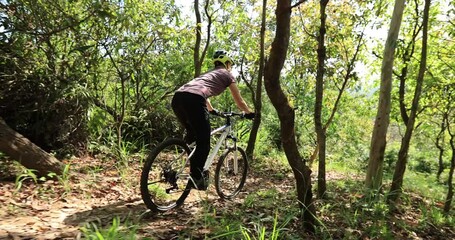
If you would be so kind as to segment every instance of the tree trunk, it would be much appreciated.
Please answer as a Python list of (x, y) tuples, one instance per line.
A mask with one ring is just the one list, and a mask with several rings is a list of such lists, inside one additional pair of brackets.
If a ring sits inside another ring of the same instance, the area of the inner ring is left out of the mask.
[(322, 120), (322, 108), (324, 85), (324, 71), (326, 55), (325, 39), (326, 29), (326, 7), (329, 1), (330, 0), (320, 0), (320, 22), (321, 24), (319, 29), (318, 44), (317, 57), (318, 55), (318, 63), (316, 81), (316, 89), (315, 93), (316, 95), (314, 116), (316, 135), (317, 133), (317, 141), (319, 150), (318, 167), (318, 189), (317, 193), (319, 198), (323, 198), (326, 191), (326, 158), (325, 160), (326, 152), (326, 132), (323, 127)]
[(415, 21), (411, 39), (405, 48), (402, 54), (402, 62), (403, 66), (400, 74), (396, 74), (400, 82), (399, 89), (399, 106), (401, 118), (405, 125), (408, 125), (409, 117), (405, 99), (406, 95), (406, 82), (408, 78), (409, 67), (410, 63), (414, 56), (417, 38), (421, 29), (421, 25), (419, 24), (420, 16), (418, 8), (415, 8)]
[(318, 179), (318, 197), (323, 198), (326, 191), (326, 165), (327, 137), (326, 133), (334, 118), (341, 100), (342, 96), (346, 89), (349, 81), (353, 77), (354, 66), (363, 43), (364, 33), (360, 34), (358, 37), (358, 42), (353, 56), (347, 64), (346, 70), (341, 87), (338, 87), (338, 94), (330, 114), (325, 124), (322, 123), (322, 116), (324, 85), (325, 64), (326, 54), (326, 49), (324, 41), (324, 36), (326, 32), (326, 7), (328, 3), (328, 0), (320, 1), (320, 9), (321, 23), (320, 32), (318, 38), (318, 67), (316, 79), (316, 94), (314, 119), (317, 136), (317, 144), (309, 160), (309, 165), (311, 166), (314, 160), (319, 156)]
[(414, 128), (414, 126), (418, 111), (421, 92), (422, 92), (422, 87), (426, 70), (427, 47), (428, 31), (429, 11), (431, 0), (425, 0), (424, 14), (423, 19), (423, 27), (422, 48), (420, 64), (419, 69), (419, 73), (416, 82), (416, 86), (414, 94), (411, 108), (411, 112), (406, 125), (406, 131), (401, 144), (397, 162), (396, 165), (389, 196), (388, 197), (388, 201), (394, 202), (398, 199), (402, 191), (403, 179), (406, 168), (408, 156), (408, 152), (411, 139)]
[(265, 70), (264, 81), (266, 90), (269, 97), (278, 114), (280, 122), (280, 127), (282, 144), (288, 161), (293, 171), (296, 183), (298, 203), (302, 211), (302, 222), (306, 231), (315, 232), (316, 213), (313, 201), (311, 182), (311, 171), (300, 154), (297, 147), (294, 124), (295, 115), (294, 110), (290, 105), (287, 97), (281, 88), (280, 83), (280, 73), (284, 65), (289, 44), (290, 32), (291, 0), (282, 0), (277, 2), (276, 13), (276, 33), (272, 45), (269, 59), (265, 66)]
[(446, 199), (444, 206), (444, 211), (447, 215), (449, 213), (451, 208), (451, 204), (453, 199), (454, 192), (453, 191), (453, 177), (455, 166), (455, 147), (454, 140), (455, 136), (450, 130), (449, 132), (451, 136), (450, 140), (450, 144), (452, 149), (452, 153), (450, 169), (448, 179), (448, 191)]
[(0, 151), (6, 154), (26, 167), (38, 171), (38, 176), (44, 176), (52, 172), (57, 174), (61, 174), (63, 170), (63, 164), (54, 157), (43, 150), (31, 142), (26, 138), (20, 134), (16, 132), (7, 125), (0, 116)]
[(255, 144), (257, 137), (257, 135), (261, 121), (262, 101), (262, 82), (264, 67), (264, 48), (265, 36), (266, 16), (266, 12), (267, 0), (263, 0), (262, 17), (260, 37), (260, 48), (259, 69), (258, 78), (256, 88), (256, 92), (254, 101), (255, 111), (256, 115), (253, 121), (252, 127), (249, 138), (248, 143), (246, 150), (246, 153), (249, 159), (253, 159), (253, 153), (255, 148)]
[(441, 175), (444, 170), (444, 164), (443, 160), (444, 150), (444, 133), (446, 128), (445, 123), (445, 122), (448, 117), (446, 113), (444, 113), (443, 121), (442, 122), (440, 126), (440, 131), (438, 135), (437, 136), (435, 144), (439, 151), (438, 162), (437, 180), (439, 181)]
[(367, 188), (374, 189), (379, 189), (382, 184), (384, 154), (386, 146), (386, 135), (390, 119), (391, 101), (392, 76), (395, 51), (400, 27), (405, 6), (405, 0), (396, 0), (394, 8), (389, 31), (385, 46), (383, 57), (381, 72), (381, 78), (379, 102), (371, 141), (368, 167), (365, 181)]
[(201, 31), (202, 33), (201, 24), (201, 15), (199, 9), (199, 2), (200, 1), (196, 0), (194, 1), (194, 5), (196, 20), (196, 39), (193, 54), (195, 55), (193, 56), (194, 62), (195, 72), (194, 77), (196, 77), (200, 75), (201, 71), (201, 66), (199, 52), (200, 47), (201, 43)]
[(201, 54), (200, 53), (201, 44), (202, 40), (202, 21), (201, 14), (199, 8), (199, 0), (195, 0), (194, 3), (194, 7), (196, 19), (196, 39), (193, 51), (193, 56), (195, 71), (194, 77), (196, 77), (200, 75), (202, 70), (202, 65), (208, 49), (209, 43), (210, 45), (211, 29), (212, 19), (210, 15), (208, 13), (208, 8), (210, 0), (206, 0), (204, 7), (205, 13), (208, 19), (207, 32), (207, 37), (206, 42)]

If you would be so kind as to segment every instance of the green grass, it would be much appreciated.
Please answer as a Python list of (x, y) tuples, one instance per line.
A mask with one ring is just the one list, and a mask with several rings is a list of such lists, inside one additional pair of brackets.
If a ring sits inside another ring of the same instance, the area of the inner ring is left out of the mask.
[[(207, 239), (241, 239), (254, 240), (277, 239), (297, 239), (297, 236), (292, 237), (288, 233), (288, 226), (294, 216), (293, 215), (281, 216), (276, 212), (274, 215), (257, 217), (255, 218), (247, 214), (239, 215), (234, 221), (232, 215), (228, 218), (222, 218), (218, 224), (221, 226), (215, 230)], [(245, 219), (249, 219), (249, 223), (245, 224)]]
[(86, 224), (81, 230), (85, 239), (94, 240), (111, 240), (118, 239), (129, 240), (133, 240), (137, 239), (136, 232), (138, 226), (134, 224), (124, 223), (120, 223), (119, 216), (112, 219), (112, 223), (108, 226), (103, 227), (100, 222), (96, 223), (94, 222)]
[(405, 174), (403, 186), (404, 184), (404, 189), (405, 189), (411, 192), (417, 193), (423, 197), (430, 199), (437, 202), (444, 201), (446, 197), (447, 191), (447, 186), (441, 183), (437, 182), (435, 175), (431, 175), (424, 173), (413, 172), (408, 170)]

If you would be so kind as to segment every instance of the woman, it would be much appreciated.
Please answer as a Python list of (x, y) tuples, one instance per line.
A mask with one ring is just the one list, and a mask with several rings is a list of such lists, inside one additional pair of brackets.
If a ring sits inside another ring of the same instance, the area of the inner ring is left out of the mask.
[(249, 108), (242, 97), (236, 84), (235, 79), (230, 71), (233, 64), (232, 60), (228, 55), (226, 51), (221, 50), (214, 53), (213, 57), (214, 69), (195, 78), (178, 89), (175, 93), (172, 100), (172, 108), (178, 119), (185, 128), (187, 132), (184, 140), (189, 143), (196, 141), (196, 149), (194, 154), (190, 160), (190, 169), (193, 186), (192, 187), (199, 190), (206, 190), (208, 186), (208, 172), (203, 172), (203, 168), (210, 149), (210, 133), (211, 129), (209, 119), (209, 113), (216, 114), (217, 112), (210, 103), (209, 98), (220, 94), (228, 87), (238, 108), (245, 113), (245, 117), (250, 118), (254, 118), (254, 114)]

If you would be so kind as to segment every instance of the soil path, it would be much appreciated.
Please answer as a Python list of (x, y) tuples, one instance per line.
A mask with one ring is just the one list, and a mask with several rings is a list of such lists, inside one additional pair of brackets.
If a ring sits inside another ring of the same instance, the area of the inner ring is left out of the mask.
[[(292, 183), (287, 180), (274, 183), (272, 179), (266, 181), (250, 173), (244, 188), (246, 192), (241, 192), (236, 199), (229, 201), (220, 201), (212, 184), (207, 191), (192, 191), (180, 209), (166, 213), (152, 215), (146, 208), (140, 197), (138, 182), (140, 174), (140, 164), (130, 164), (127, 171), (121, 172), (113, 166), (99, 160), (91, 158), (71, 159), (71, 169), (67, 179), (58, 181), (49, 180), (42, 182), (36, 183), (29, 178), (22, 181), (0, 181), (0, 239), (77, 239), (82, 237), (81, 227), (88, 227), (90, 223), (95, 223), (99, 226), (107, 226), (111, 224), (114, 217), (119, 217), (120, 222), (130, 221), (138, 225), (137, 233), (142, 237), (151, 237), (161, 239), (173, 239), (185, 232), (196, 238), (208, 233), (211, 229), (204, 229), (205, 225), (201, 219), (201, 211), (207, 211), (207, 203), (219, 210), (226, 211), (233, 210), (243, 203), (249, 192), (254, 192), (261, 188), (266, 189), (273, 185), (284, 192), (292, 188)], [(20, 182), (20, 189), (17, 189)]]
[[(220, 201), (212, 184), (207, 191), (192, 191), (181, 208), (161, 214), (150, 214), (140, 198), (139, 179), (141, 168), (139, 161), (133, 160), (127, 166), (115, 167), (115, 163), (88, 157), (70, 160), (71, 169), (64, 179), (46, 181), (37, 183), (30, 178), (31, 174), (26, 174), (21, 178), (11, 176), (9, 181), (0, 180), (0, 240), (35, 239), (79, 239), (84, 236), (83, 227), (89, 228), (94, 225), (104, 228), (109, 227), (114, 219), (118, 219), (122, 226), (131, 226), (135, 228), (136, 238), (161, 239), (203, 239), (208, 236), (213, 237), (214, 229), (219, 229), (233, 218), (246, 228), (258, 230), (257, 222), (273, 230), (274, 215), (278, 213), (288, 214), (296, 208), (296, 203), (293, 177), (289, 169), (281, 169), (274, 164), (267, 167), (251, 168), (243, 191), (233, 201)], [(377, 239), (369, 237), (376, 227), (377, 218), (371, 207), (363, 199), (362, 191), (354, 187), (363, 186), (361, 176), (345, 175), (334, 172), (328, 172), (327, 177), (331, 190), (326, 200), (315, 200), (318, 217), (324, 222), (324, 230), (329, 239)], [(418, 195), (408, 194), (408, 202), (402, 212), (390, 216), (380, 215), (379, 220), (388, 226), (389, 235), (396, 239), (455, 239), (455, 226), (437, 226), (431, 223), (429, 218), (422, 226), (423, 213), (422, 208), (429, 210), (434, 209), (434, 205)], [(297, 218), (293, 218), (286, 226), (286, 231), (304, 239), (318, 239), (306, 235), (302, 237)], [(7, 174), (0, 165), (2, 179), (8, 178)]]

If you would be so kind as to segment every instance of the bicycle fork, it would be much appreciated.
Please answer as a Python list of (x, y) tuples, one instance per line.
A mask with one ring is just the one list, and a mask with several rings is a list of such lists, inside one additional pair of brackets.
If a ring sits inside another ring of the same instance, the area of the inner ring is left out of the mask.
[[(239, 170), (238, 167), (238, 153), (236, 143), (237, 145), (237, 139), (236, 137), (232, 135), (228, 135), (227, 138), (232, 139), (234, 143), (233, 142), (233, 146), (227, 146), (227, 149), (233, 149), (233, 158), (231, 159), (226, 159), (224, 163), (226, 170), (227, 168), (229, 173), (231, 170), (234, 175), (237, 175)], [(230, 169), (229, 166), (229, 161), (233, 160), (233, 169)]]

